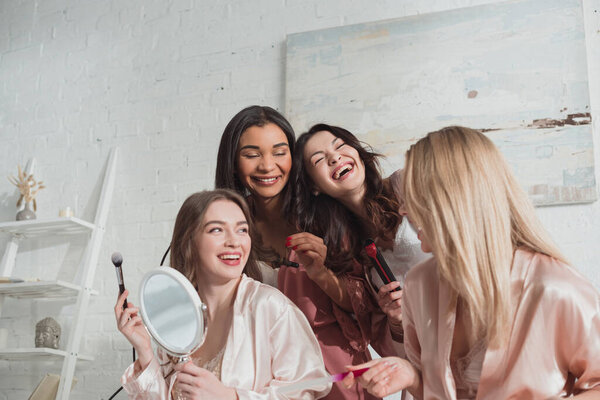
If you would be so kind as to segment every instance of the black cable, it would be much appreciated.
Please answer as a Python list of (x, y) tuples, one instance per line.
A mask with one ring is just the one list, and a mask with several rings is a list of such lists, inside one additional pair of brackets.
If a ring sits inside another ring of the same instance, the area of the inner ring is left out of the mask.
[(112, 400), (115, 396), (123, 390), (123, 386), (122, 386), (110, 396), (108, 400)]
[(164, 260), (165, 262), (166, 257), (170, 250), (171, 245), (169, 245), (161, 260), (160, 265), (161, 266), (163, 266)]
[[(123, 390), (123, 386), (122, 386), (110, 396), (108, 400), (112, 400), (115, 396)], [(136, 359), (136, 354), (134, 346), (132, 349), (133, 362), (135, 363)]]

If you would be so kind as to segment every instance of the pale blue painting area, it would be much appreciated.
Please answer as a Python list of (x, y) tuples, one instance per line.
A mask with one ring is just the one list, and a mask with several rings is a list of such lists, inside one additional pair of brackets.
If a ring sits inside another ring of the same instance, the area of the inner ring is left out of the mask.
[(535, 204), (542, 205), (596, 201), (592, 135), (583, 16), (581, 0), (526, 0), (499, 3), (417, 16), (289, 35), (287, 42), (286, 89), (286, 112), (297, 132), (301, 133), (315, 123), (326, 122), (345, 127), (388, 157), (386, 173), (402, 166), (406, 148), (424, 134), (448, 125), (461, 125), (485, 130), (501, 149)]

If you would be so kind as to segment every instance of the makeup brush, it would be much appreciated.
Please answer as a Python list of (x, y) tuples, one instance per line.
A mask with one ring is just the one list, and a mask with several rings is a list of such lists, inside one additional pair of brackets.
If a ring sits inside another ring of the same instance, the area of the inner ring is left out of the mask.
[(354, 374), (354, 377), (359, 377), (370, 368), (363, 368), (353, 371), (345, 372), (314, 379), (303, 381), (288, 385), (279, 387), (276, 389), (278, 393), (284, 394), (285, 393), (295, 392), (300, 390), (326, 384), (332, 382), (334, 383), (342, 380), (351, 372)]
[[(115, 267), (116, 274), (119, 287), (119, 293), (122, 294), (125, 289), (122, 271), (121, 267), (123, 260), (122, 253), (116, 252), (112, 254), (111, 259), (112, 262)], [(123, 309), (128, 307), (127, 299), (124, 300)]]

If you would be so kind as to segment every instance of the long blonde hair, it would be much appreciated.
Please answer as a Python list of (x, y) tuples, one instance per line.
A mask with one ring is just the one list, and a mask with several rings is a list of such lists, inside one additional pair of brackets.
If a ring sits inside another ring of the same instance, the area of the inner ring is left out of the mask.
[(490, 346), (499, 345), (506, 339), (510, 313), (510, 271), (514, 252), (519, 246), (566, 262), (538, 220), (532, 205), (512, 174), (506, 161), (491, 140), (481, 133), (468, 128), (453, 126), (430, 133), (412, 146), (407, 152), (404, 180), (404, 191), (408, 214), (429, 240), (438, 265), (440, 277), (448, 282), (454, 292), (453, 304), (460, 297), (472, 322), (470, 338), (484, 337)]

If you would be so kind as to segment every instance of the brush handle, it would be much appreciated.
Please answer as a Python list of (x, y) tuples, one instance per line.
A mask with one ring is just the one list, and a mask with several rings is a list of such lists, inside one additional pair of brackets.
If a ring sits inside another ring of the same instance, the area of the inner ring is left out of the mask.
[(287, 393), (299, 391), (305, 389), (314, 387), (326, 384), (332, 382), (339, 382), (352, 371), (355, 377), (361, 376), (362, 374), (368, 370), (368, 368), (365, 368), (346, 372), (314, 379), (299, 382), (276, 388), (278, 393)]
[[(120, 294), (123, 294), (124, 290), (125, 292), (125, 288), (124, 284), (120, 283), (119, 286), (119, 290)], [(127, 298), (125, 298), (123, 305), (123, 309), (126, 309), (128, 306)]]
[(368, 370), (370, 368), (364, 368), (352, 371), (348, 371), (343, 373), (332, 375), (332, 382), (338, 382), (342, 380), (351, 372), (352, 372), (355, 378), (360, 376)]
[[(365, 251), (371, 260), (374, 268), (379, 275), (384, 284), (387, 284), (397, 280), (392, 272), (389, 267), (383, 256), (377, 247), (372, 239), (366, 239), (364, 245)], [(401, 290), (399, 287), (393, 290), (397, 291)]]

